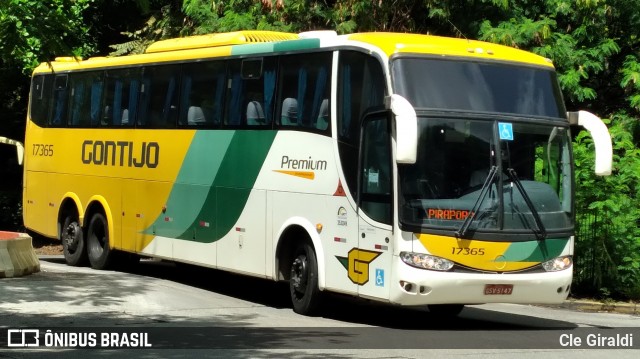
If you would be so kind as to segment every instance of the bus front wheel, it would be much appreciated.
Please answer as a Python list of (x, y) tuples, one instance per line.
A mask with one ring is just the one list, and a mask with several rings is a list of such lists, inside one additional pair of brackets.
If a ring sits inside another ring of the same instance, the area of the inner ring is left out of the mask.
[(109, 243), (109, 237), (108, 224), (105, 216), (101, 213), (95, 213), (90, 220), (87, 232), (87, 253), (91, 267), (95, 269), (105, 269), (109, 267), (113, 256), (113, 252), (110, 248)]
[(289, 286), (292, 303), (294, 312), (304, 315), (313, 315), (318, 309), (321, 299), (321, 294), (318, 285), (318, 270), (317, 259), (313, 247), (305, 242), (296, 248), (291, 266)]
[(81, 266), (86, 264), (87, 257), (87, 253), (85, 249), (85, 241), (82, 228), (79, 223), (78, 217), (72, 214), (67, 214), (62, 224), (60, 236), (60, 239), (62, 243), (64, 257), (67, 264), (71, 266)]

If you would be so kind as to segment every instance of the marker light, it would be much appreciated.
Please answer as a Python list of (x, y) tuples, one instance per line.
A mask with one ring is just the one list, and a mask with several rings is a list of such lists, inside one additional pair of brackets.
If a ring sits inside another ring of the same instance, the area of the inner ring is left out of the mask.
[(542, 267), (548, 272), (559, 271), (567, 269), (572, 266), (572, 256), (561, 256), (563, 257), (558, 257), (548, 261), (542, 263)]
[(409, 252), (401, 252), (400, 257), (402, 261), (411, 266), (423, 269), (435, 270), (440, 271), (448, 271), (453, 267), (454, 263), (446, 259), (426, 254)]

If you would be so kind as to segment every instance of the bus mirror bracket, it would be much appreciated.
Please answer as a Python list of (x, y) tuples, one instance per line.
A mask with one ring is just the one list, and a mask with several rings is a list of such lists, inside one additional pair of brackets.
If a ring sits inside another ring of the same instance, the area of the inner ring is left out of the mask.
[(414, 164), (416, 160), (418, 136), (417, 133), (417, 118), (415, 110), (408, 100), (400, 95), (394, 94), (385, 98), (385, 107), (390, 110), (394, 116), (395, 120), (396, 148), (396, 162), (402, 164)]
[(612, 170), (612, 146), (610, 134), (604, 122), (598, 116), (586, 111), (579, 111), (575, 112), (567, 112), (570, 125), (578, 125), (584, 127), (590, 134), (593, 139), (595, 147), (595, 171), (596, 175), (603, 176), (610, 175)]
[(0, 143), (2, 143), (10, 145), (15, 145), (17, 150), (17, 156), (18, 164), (22, 166), (24, 155), (24, 146), (21, 142), (4, 137), (0, 137)]

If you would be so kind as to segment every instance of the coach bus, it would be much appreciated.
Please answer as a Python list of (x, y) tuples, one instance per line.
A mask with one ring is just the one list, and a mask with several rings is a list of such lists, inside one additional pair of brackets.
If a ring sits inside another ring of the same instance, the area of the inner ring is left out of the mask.
[(294, 312), (312, 314), (327, 291), (405, 306), (428, 306), (430, 312), (455, 315), (467, 304), (498, 302), (521, 303), (560, 303), (571, 289), (574, 240), (574, 185), (570, 125), (583, 125), (594, 135), (597, 174), (611, 171), (611, 141), (604, 123), (588, 112), (566, 113), (552, 61), (528, 52), (485, 42), (414, 34), (368, 33), (341, 35), (328, 31), (297, 33), (242, 31), (159, 41), (149, 46), (144, 54), (116, 57), (62, 58), (40, 65), (33, 73), (26, 133), (23, 209), (26, 229), (62, 241), (66, 263), (102, 269), (133, 256), (151, 257), (288, 282)]

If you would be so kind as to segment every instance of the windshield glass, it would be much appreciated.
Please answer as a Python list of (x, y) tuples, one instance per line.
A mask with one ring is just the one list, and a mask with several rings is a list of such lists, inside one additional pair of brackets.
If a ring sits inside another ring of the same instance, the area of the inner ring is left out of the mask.
[(445, 60), (429, 58), (399, 57), (392, 61), (392, 74), (395, 93), (402, 95), (417, 109), (439, 109), (465, 111), (502, 113), (559, 118), (565, 118), (565, 111), (561, 95), (553, 69), (524, 66), (516, 66), (503, 63), (475, 62), (449, 59)]
[[(482, 120), (418, 117), (419, 140), (416, 164), (399, 165), (400, 193), (400, 220), (403, 225), (459, 231), (467, 217), (473, 214), (468, 229), (472, 232), (510, 230), (527, 233), (569, 231), (572, 226), (572, 209), (571, 194), (572, 178), (570, 158), (568, 128), (549, 125)], [(490, 176), (492, 166), (496, 168)]]

